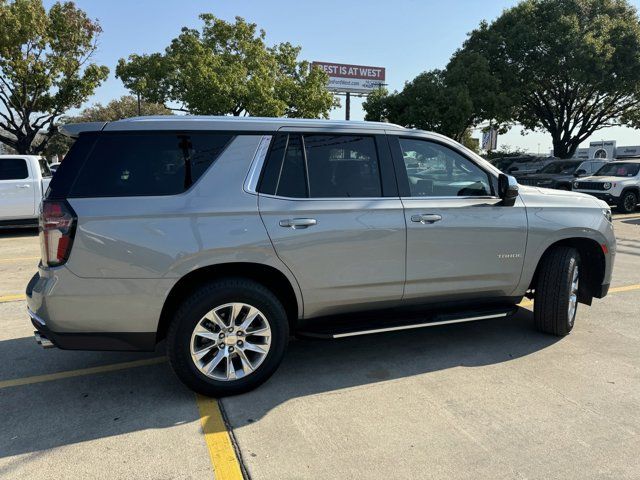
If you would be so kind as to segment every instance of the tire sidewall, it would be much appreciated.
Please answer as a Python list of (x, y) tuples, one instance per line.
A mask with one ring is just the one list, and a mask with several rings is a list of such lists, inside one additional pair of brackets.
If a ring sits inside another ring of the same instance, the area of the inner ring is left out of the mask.
[[(183, 382), (196, 391), (209, 395), (221, 395), (239, 393), (249, 390), (262, 383), (271, 376), (281, 362), (288, 342), (289, 330), (285, 312), (281, 304), (271, 293), (256, 284), (248, 283), (255, 288), (232, 287), (228, 281), (218, 285), (212, 284), (206, 288), (207, 292), (185, 308), (181, 308), (174, 319), (175, 327), (168, 337), (176, 365), (174, 368)], [(263, 314), (271, 329), (271, 342), (269, 351), (265, 359), (255, 371), (243, 378), (228, 382), (212, 379), (203, 374), (193, 362), (190, 349), (191, 337), (196, 324), (210, 311), (219, 306), (234, 302), (242, 302), (257, 308)]]
[[(620, 202), (620, 210), (625, 213), (630, 213), (634, 211), (637, 207), (638, 197), (636, 193), (632, 191), (628, 191), (623, 193)], [(627, 208), (626, 201), (629, 197), (633, 197), (633, 205), (631, 208)]]

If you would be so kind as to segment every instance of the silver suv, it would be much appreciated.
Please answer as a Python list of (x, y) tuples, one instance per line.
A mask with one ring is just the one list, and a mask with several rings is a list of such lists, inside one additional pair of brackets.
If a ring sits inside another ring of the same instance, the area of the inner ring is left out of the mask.
[(203, 394), (217, 396), (244, 392), (267, 380), (281, 362), (290, 334), (330, 338), (508, 316), (525, 296), (535, 298), (534, 319), (539, 331), (566, 336), (573, 327), (578, 302), (588, 304), (607, 295), (616, 247), (609, 207), (590, 195), (522, 186), (470, 151), (443, 136), (381, 123), (217, 117), (146, 117), (113, 122), (66, 126), (67, 134), (77, 139), (52, 180), (40, 217), (42, 258), (39, 270), (27, 286), (28, 310), (40, 344), (68, 349), (151, 350), (164, 338), (172, 367), (185, 384)]

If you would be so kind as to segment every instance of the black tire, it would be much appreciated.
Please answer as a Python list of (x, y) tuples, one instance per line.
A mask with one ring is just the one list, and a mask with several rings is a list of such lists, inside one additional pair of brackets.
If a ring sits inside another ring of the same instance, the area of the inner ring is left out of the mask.
[(578, 269), (578, 281), (580, 272), (579, 268), (580, 260), (578, 252), (574, 248), (557, 246), (545, 254), (540, 264), (535, 292), (534, 311), (534, 320), (536, 328), (540, 331), (558, 336), (564, 336), (570, 333), (573, 327), (577, 310), (577, 299), (575, 311), (572, 316), (568, 315), (574, 270)]
[(630, 213), (634, 212), (638, 203), (638, 195), (633, 191), (624, 191), (620, 199), (618, 204), (618, 208), (621, 212), (626, 213)]
[[(247, 392), (264, 383), (276, 370), (284, 357), (289, 337), (289, 327), (285, 310), (276, 296), (269, 290), (259, 283), (244, 278), (230, 278), (211, 282), (202, 286), (183, 302), (176, 312), (167, 333), (167, 354), (172, 368), (178, 377), (187, 387), (206, 396), (219, 397)], [(207, 313), (216, 307), (233, 302), (240, 302), (253, 306), (262, 312), (271, 329), (271, 344), (266, 356), (260, 365), (251, 373), (245, 377), (230, 381), (218, 380), (209, 377), (200, 371), (192, 359), (190, 347), (191, 336), (196, 325)]]

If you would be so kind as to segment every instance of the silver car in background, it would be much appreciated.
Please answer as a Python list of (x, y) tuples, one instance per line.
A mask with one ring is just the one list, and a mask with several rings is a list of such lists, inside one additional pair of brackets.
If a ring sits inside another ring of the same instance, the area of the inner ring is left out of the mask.
[(290, 334), (330, 338), (508, 316), (525, 296), (535, 298), (534, 319), (538, 330), (564, 336), (572, 330), (578, 305), (607, 295), (616, 248), (610, 211), (604, 202), (584, 194), (522, 186), (464, 147), (443, 136), (382, 123), (187, 116), (182, 117), (144, 117), (106, 123), (68, 125), (65, 132), (77, 140), (54, 176), (40, 216), (42, 258), (39, 270), (27, 286), (28, 310), (40, 344), (68, 349), (151, 350), (163, 339), (172, 367), (184, 384), (203, 394), (218, 396), (244, 392), (266, 381), (282, 361)]

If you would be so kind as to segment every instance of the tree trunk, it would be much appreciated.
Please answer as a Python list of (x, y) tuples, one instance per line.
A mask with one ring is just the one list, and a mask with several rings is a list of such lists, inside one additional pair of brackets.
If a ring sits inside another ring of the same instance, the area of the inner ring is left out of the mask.
[(562, 140), (553, 135), (552, 134), (553, 142), (553, 148), (554, 156), (563, 159), (568, 159), (573, 157), (579, 146), (579, 142), (577, 139), (573, 138), (567, 141)]
[(34, 139), (27, 136), (22, 136), (17, 139), (15, 150), (17, 154), (27, 155), (33, 153), (31, 148), (33, 140)]

